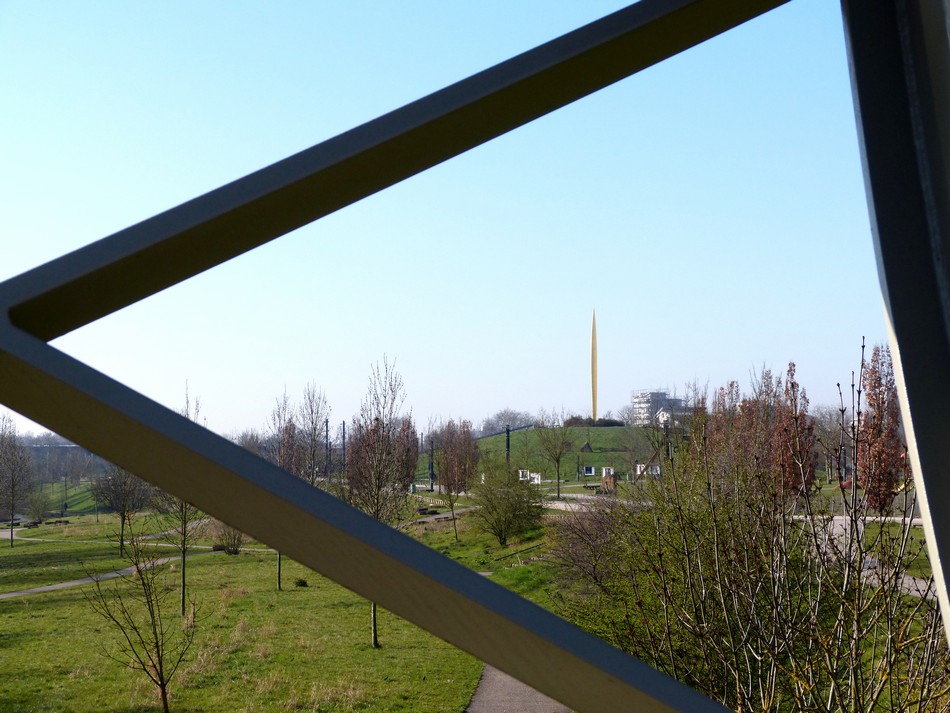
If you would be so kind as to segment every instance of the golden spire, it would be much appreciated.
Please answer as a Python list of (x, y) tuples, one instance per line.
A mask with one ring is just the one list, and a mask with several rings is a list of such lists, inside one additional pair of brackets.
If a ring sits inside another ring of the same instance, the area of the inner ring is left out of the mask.
[(591, 377), (592, 399), (592, 417), (596, 422), (597, 416), (597, 347), (596, 324), (596, 313), (592, 310), (591, 354)]

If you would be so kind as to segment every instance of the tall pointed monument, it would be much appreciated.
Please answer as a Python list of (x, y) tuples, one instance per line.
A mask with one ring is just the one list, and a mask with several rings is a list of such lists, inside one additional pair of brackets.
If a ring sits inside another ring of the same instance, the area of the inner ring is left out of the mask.
[(592, 399), (592, 417), (596, 422), (597, 416), (597, 346), (596, 323), (596, 313), (594, 309), (592, 313), (591, 352), (591, 377)]

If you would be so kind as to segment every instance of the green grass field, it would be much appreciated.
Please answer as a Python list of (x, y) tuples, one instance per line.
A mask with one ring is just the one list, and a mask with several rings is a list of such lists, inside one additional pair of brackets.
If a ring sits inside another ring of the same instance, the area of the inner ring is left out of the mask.
[[(389, 613), (380, 611), (380, 650), (369, 647), (369, 603), (296, 563), (284, 560), (284, 591), (275, 590), (276, 558), (269, 551), (230, 556), (217, 553), (189, 560), (189, 585), (199, 601), (199, 625), (193, 655), (172, 686), (174, 711), (264, 711), (277, 710), (442, 711), (463, 710), (477, 684), (482, 663)], [(101, 654), (117, 634), (91, 612), (80, 588), (0, 601), (0, 711), (157, 711), (159, 704), (143, 674), (126, 670)], [(29, 536), (56, 538), (54, 542), (19, 541), (0, 552), (0, 593), (83, 577), (86, 571), (107, 571), (123, 566), (112, 538), (115, 522), (105, 518), (82, 518), (68, 526), (36, 528)], [(175, 588), (174, 565), (165, 565), (171, 588)], [(293, 586), (297, 579), (306, 580), (308, 587)]]
[[(576, 474), (583, 471), (584, 466), (595, 467), (596, 476), (587, 478), (588, 483), (599, 479), (602, 466), (608, 466), (619, 472), (631, 471), (635, 462), (644, 463), (650, 460), (654, 452), (647, 429), (627, 427), (578, 427), (568, 429), (569, 452), (564, 455), (561, 465), (561, 481), (576, 481)], [(539, 432), (535, 429), (524, 429), (512, 433), (510, 439), (511, 465), (515, 468), (524, 468), (534, 472), (541, 472), (545, 479), (555, 479), (555, 471), (553, 465), (541, 456), (538, 444)], [(482, 453), (505, 453), (505, 433), (478, 440), (479, 448)], [(428, 453), (422, 453), (419, 459), (416, 472), (416, 481), (418, 485), (428, 484)], [(586, 444), (590, 444), (590, 452), (582, 450)]]
[[(198, 632), (191, 657), (172, 684), (172, 711), (463, 711), (470, 699), (482, 670), (482, 663), (388, 612), (380, 611), (379, 632), (382, 648), (374, 651), (369, 644), (369, 602), (296, 563), (284, 559), (283, 592), (276, 589), (276, 558), (272, 552), (261, 549), (231, 557), (218, 552), (189, 559), (189, 587), (198, 600)], [(36, 711), (106, 711), (123, 712), (161, 710), (155, 692), (143, 674), (125, 669), (103, 655), (118, 634), (92, 613), (82, 594), (88, 586), (0, 601), (0, 709), (5, 713)], [(51, 541), (16, 540), (14, 547), (0, 548), (0, 593), (84, 577), (87, 572), (103, 572), (126, 566), (117, 556), (114, 516), (71, 518), (71, 524), (34, 528), (22, 534)], [(461, 542), (455, 542), (450, 521), (430, 522), (410, 526), (411, 535), (476, 570), (494, 572), (492, 578), (547, 607), (552, 605), (550, 572), (542, 561), (530, 561), (544, 552), (543, 532), (538, 528), (502, 547), (460, 519)], [(171, 609), (175, 609), (177, 590), (175, 564), (166, 564)], [(306, 580), (308, 586), (293, 586), (297, 579)]]

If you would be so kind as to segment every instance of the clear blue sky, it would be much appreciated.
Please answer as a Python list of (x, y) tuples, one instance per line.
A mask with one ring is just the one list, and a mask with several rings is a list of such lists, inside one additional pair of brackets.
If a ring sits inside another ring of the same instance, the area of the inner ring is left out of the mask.
[[(370, 365), (388, 354), (404, 377), (410, 407), (423, 428), (431, 417), (480, 419), (503, 407), (590, 412), (590, 315), (597, 310), (600, 363), (599, 411), (621, 408), (633, 389), (747, 381), (762, 364), (780, 373), (792, 359), (814, 403), (830, 403), (857, 364), (861, 336), (883, 342), (885, 329), (870, 236), (839, 8), (826, 0), (796, 0), (783, 8), (203, 275), (56, 341), (55, 345), (174, 409), (182, 406), (186, 379), (211, 428), (223, 433), (262, 425), (279, 393), (296, 399), (309, 380), (324, 388), (337, 422), (351, 417), (365, 392)], [(0, 279), (5, 279), (346, 130), (623, 6), (616, 2), (489, 1), (476, 3), (416, 2), (40, 3), (0, 1)]]

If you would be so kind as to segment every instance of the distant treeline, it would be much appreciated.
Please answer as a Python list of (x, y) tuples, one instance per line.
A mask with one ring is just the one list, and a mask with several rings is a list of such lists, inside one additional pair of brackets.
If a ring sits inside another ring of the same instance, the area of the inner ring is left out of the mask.
[(595, 419), (588, 417), (583, 417), (574, 415), (564, 420), (564, 425), (568, 427), (611, 427), (624, 426), (625, 424), (623, 420), (611, 418), (603, 418)]

